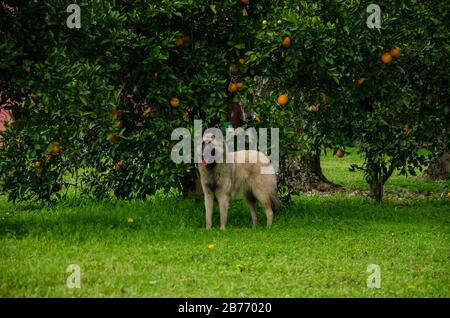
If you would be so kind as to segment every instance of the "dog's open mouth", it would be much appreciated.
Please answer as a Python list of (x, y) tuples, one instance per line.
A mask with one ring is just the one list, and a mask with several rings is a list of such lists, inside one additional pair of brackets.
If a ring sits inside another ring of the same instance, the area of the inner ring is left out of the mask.
[(205, 166), (210, 164), (215, 163), (215, 158), (216, 150), (214, 147), (211, 151), (209, 157), (208, 155), (203, 157), (202, 162), (203, 165)]

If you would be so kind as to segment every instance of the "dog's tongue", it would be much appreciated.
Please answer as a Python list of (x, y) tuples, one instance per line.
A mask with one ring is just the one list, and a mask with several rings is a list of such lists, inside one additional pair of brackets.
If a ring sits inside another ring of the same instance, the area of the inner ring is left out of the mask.
[(203, 165), (207, 165), (209, 163), (204, 159), (203, 158), (202, 163)]

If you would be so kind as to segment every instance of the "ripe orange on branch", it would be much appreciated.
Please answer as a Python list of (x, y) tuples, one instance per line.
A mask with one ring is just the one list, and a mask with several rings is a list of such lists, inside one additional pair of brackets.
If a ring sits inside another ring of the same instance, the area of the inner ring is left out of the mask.
[(317, 112), (318, 110), (318, 109), (317, 105), (313, 104), (310, 106), (310, 111), (313, 112)]
[(288, 102), (289, 100), (287, 95), (283, 94), (284, 95), (280, 95), (277, 99), (277, 103), (281, 106), (285, 106)]
[(238, 84), (234, 83), (230, 83), (228, 86), (228, 92), (233, 94), (234, 93), (239, 89), (239, 88)]
[(362, 85), (367, 79), (366, 77), (362, 77), (358, 79), (357, 82), (358, 85)]
[(115, 165), (115, 169), (118, 171), (122, 170), (125, 166), (125, 165), (121, 159), (120, 161), (116, 162)]
[(291, 46), (291, 38), (289, 36), (285, 36), (282, 41), (282, 45), (287, 48)]
[(390, 53), (388, 52), (386, 52), (382, 54), (381, 58), (382, 62), (386, 64), (390, 64), (392, 61), (392, 57)]
[(115, 133), (111, 134), (108, 138), (108, 142), (112, 145), (116, 143), (117, 143), (117, 142), (119, 138), (119, 136)]
[(56, 155), (58, 155), (59, 154), (61, 150), (61, 146), (59, 141), (57, 140), (56, 140), (52, 142), (52, 147), (51, 152)]
[(151, 107), (147, 107), (144, 111), (143, 116), (146, 118), (150, 116), (152, 112), (152, 108)]
[(176, 38), (175, 45), (177, 47), (178, 47), (184, 44), (184, 42), (182, 37), (181, 37), (177, 39)]
[(389, 52), (392, 57), (396, 58), (400, 56), (401, 51), (399, 47), (395, 47), (391, 49), (390, 52)]
[(177, 97), (173, 97), (172, 99), (171, 97), (170, 104), (171, 106), (175, 108), (179, 107), (180, 103), (179, 99)]

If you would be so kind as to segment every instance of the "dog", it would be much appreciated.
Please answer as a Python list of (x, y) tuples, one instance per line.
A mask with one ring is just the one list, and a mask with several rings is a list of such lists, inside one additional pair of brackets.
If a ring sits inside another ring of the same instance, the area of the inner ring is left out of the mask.
[[(220, 211), (220, 226), (221, 230), (225, 230), (227, 222), (228, 212), (228, 208), (231, 200), (239, 193), (243, 193), (247, 204), (250, 210), (253, 226), (257, 225), (257, 216), (256, 203), (258, 200), (265, 210), (268, 228), (272, 227), (273, 217), (273, 213), (281, 207), (281, 203), (277, 196), (277, 183), (275, 171), (267, 156), (262, 153), (255, 150), (242, 150), (228, 153), (228, 159), (234, 159), (233, 163), (224, 158), (223, 162), (211, 162), (205, 159), (199, 165), (199, 170), (201, 183), (204, 195), (204, 201), (206, 213), (206, 228), (210, 229), (212, 225), (212, 218), (214, 199), (216, 198), (218, 202)], [(215, 158), (224, 156), (225, 152), (225, 146), (223, 142), (219, 141), (211, 134), (204, 134), (202, 141), (202, 150), (209, 146), (213, 148), (212, 153)], [(273, 172), (266, 174), (262, 174), (263, 168)], [(249, 158), (254, 158), (253, 162)]]

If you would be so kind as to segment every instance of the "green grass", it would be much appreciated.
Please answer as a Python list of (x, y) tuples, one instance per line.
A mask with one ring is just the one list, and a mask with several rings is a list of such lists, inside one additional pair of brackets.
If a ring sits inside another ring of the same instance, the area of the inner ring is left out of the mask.
[[(386, 201), (377, 206), (364, 196), (345, 193), (318, 196), (312, 195), (297, 197), (276, 216), (273, 228), (269, 231), (261, 225), (253, 230), (250, 225), (250, 215), (242, 200), (237, 200), (231, 204), (228, 229), (224, 232), (217, 229), (209, 231), (204, 230), (203, 204), (199, 201), (159, 196), (140, 202), (107, 201), (95, 203), (74, 198), (50, 207), (36, 204), (13, 206), (0, 199), (0, 297), (7, 297), (450, 297), (450, 201), (442, 184), (416, 178), (394, 176), (387, 187), (389, 194)], [(355, 153), (340, 160), (329, 156), (323, 159), (324, 172), (332, 180), (354, 190), (366, 187), (359, 174), (351, 174), (346, 171), (350, 163), (359, 161)], [(78, 264), (81, 268), (81, 289), (66, 288), (66, 269), (69, 264)], [(371, 289), (366, 286), (368, 264), (378, 264), (381, 269), (381, 289)], [(432, 191), (434, 195), (422, 195), (422, 191)], [(260, 224), (266, 220), (260, 210)], [(208, 244), (214, 244), (214, 248), (208, 250)], [(215, 226), (219, 221), (215, 212)], [(130, 216), (135, 222), (127, 222)]]

